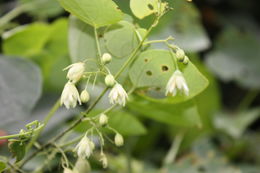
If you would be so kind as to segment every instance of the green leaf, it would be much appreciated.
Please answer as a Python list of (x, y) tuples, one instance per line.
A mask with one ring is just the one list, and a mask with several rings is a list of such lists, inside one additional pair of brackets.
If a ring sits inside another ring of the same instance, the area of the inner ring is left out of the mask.
[[(186, 80), (188, 86), (190, 90), (189, 96), (181, 95), (180, 94), (174, 97), (165, 97), (165, 88), (169, 79), (175, 70), (176, 70), (174, 65), (173, 58), (170, 52), (165, 50), (147, 50), (149, 51), (142, 52), (134, 63), (130, 69), (129, 74), (131, 80), (134, 86), (141, 88), (142, 87), (152, 87), (157, 89), (150, 92), (148, 97), (154, 101), (157, 101), (169, 103), (176, 103), (183, 102), (192, 98), (200, 93), (205, 90), (208, 85), (208, 81), (197, 69), (191, 62), (187, 65), (179, 64), (179, 66)], [(150, 96), (157, 98), (156, 100), (150, 97)]]
[[(28, 12), (29, 14), (37, 17), (42, 19), (43, 18), (45, 19), (49, 17), (53, 17), (61, 13), (63, 10), (57, 1), (53, 0), (18, 0), (23, 4), (28, 4), (33, 7), (29, 9)], [(40, 7), (42, 8), (37, 8)]]
[(90, 0), (58, 0), (65, 10), (69, 11), (72, 14), (76, 16), (83, 21), (92, 26), (97, 28), (100, 27), (116, 23), (122, 19), (123, 15), (123, 13), (119, 10), (117, 5), (111, 0), (94, 0), (96, 1)]
[(19, 141), (13, 141), (15, 142), (10, 142), (8, 146), (8, 147), (10, 151), (16, 159), (16, 163), (17, 162), (21, 161), (24, 157), (25, 156), (26, 146), (23, 142)]
[(12, 30), (7, 32), (3, 35), (4, 39), (3, 46), (3, 50), (6, 55), (14, 55), (28, 57), (40, 53), (44, 46), (48, 40), (50, 31), (48, 25), (41, 23), (36, 23), (29, 25), (25, 26), (21, 26)]
[(167, 3), (162, 3), (160, 6), (159, 0), (130, 0), (130, 7), (133, 13), (137, 18), (142, 19), (145, 17), (155, 13), (162, 12), (164, 11), (167, 6)]
[(0, 161), (0, 173), (1, 173), (5, 170), (6, 166), (6, 164), (4, 162)]
[(85, 60), (87, 58), (95, 58), (96, 56), (96, 50), (97, 52), (96, 45), (94, 35), (94, 29), (89, 25), (76, 18), (75, 16), (71, 16), (69, 19), (69, 47), (70, 55), (72, 62), (77, 62)]
[[(130, 23), (126, 21), (122, 21), (119, 23), (110, 27), (112, 28), (110, 31), (106, 32), (104, 36), (105, 42), (106, 47), (109, 52), (113, 55), (119, 58), (125, 57), (131, 54), (133, 50), (137, 47), (139, 43), (139, 39), (136, 32), (135, 27)], [(115, 28), (117, 29), (112, 29)]]
[(234, 27), (230, 27), (225, 29), (219, 37), (217, 41), (215, 49), (207, 55), (207, 64), (210, 69), (219, 77), (224, 81), (228, 81), (235, 80), (241, 85), (248, 88), (253, 88), (258, 89), (260, 86), (260, 59), (258, 58), (260, 55), (260, 51), (259, 46), (260, 42), (257, 37), (257, 35), (255, 35), (251, 32), (249, 30), (241, 31)]
[(20, 119), (23, 117), (28, 116), (39, 98), (41, 94), (42, 84), (41, 76), (39, 68), (34, 64), (27, 60), (23, 59), (8, 57), (0, 56), (0, 91), (1, 89), (0, 96), (0, 108), (1, 112), (0, 113), (0, 125), (4, 125), (10, 121), (16, 119)]
[(177, 104), (169, 104), (152, 102), (147, 100), (145, 100), (139, 97), (136, 98), (138, 99), (133, 100), (126, 105), (130, 108), (130, 109), (135, 111), (141, 115), (145, 116), (154, 120), (168, 124), (183, 127), (201, 126), (200, 118), (196, 105), (191, 101), (183, 103)]
[(216, 128), (225, 132), (231, 136), (235, 138), (237, 138), (241, 137), (244, 132), (245, 132), (247, 127), (257, 119), (260, 115), (260, 110), (258, 107), (257, 109), (253, 109), (248, 111), (244, 111), (237, 114), (233, 114), (227, 113), (217, 114), (214, 120), (214, 124)]
[(146, 133), (146, 129), (143, 125), (134, 115), (124, 111), (114, 111), (108, 114), (109, 118), (109, 125), (115, 129), (123, 135), (142, 135)]

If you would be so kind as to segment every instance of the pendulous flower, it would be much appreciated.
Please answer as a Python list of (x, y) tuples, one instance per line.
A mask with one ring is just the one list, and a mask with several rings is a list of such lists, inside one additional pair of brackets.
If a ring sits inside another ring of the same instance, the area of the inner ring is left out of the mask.
[(79, 63), (75, 63), (70, 65), (63, 70), (68, 70), (67, 77), (68, 79), (74, 83), (78, 82), (82, 77), (84, 73), (85, 69), (85, 64), (82, 62), (77, 62)]
[(89, 158), (95, 148), (95, 144), (86, 136), (85, 135), (77, 145), (75, 149), (77, 150), (77, 153), (78, 157), (85, 158), (85, 157)]
[(117, 84), (119, 83), (115, 84), (113, 88), (111, 90), (109, 94), (109, 99), (111, 104), (118, 104), (124, 106), (125, 106), (126, 102), (128, 98), (128, 96), (126, 92), (123, 87), (119, 84)]
[(171, 95), (176, 96), (177, 92), (177, 90), (181, 91), (182, 92), (187, 96), (189, 95), (189, 89), (187, 85), (186, 81), (181, 71), (177, 70), (176, 70), (171, 77), (168, 82), (166, 88), (166, 97), (169, 94), (173, 94)]
[(61, 99), (60, 101), (61, 105), (64, 104), (67, 109), (71, 108), (75, 108), (77, 104), (78, 101), (80, 105), (81, 103), (81, 102), (79, 94), (77, 89), (73, 83), (69, 82), (68, 81), (65, 85), (61, 95)]

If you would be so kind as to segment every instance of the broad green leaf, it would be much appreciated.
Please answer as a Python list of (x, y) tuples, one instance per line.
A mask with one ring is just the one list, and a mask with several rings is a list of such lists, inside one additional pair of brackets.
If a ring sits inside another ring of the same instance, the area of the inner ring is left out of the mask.
[(130, 0), (130, 7), (133, 13), (137, 18), (142, 19), (145, 17), (155, 13), (160, 13), (164, 11), (167, 6), (167, 2), (166, 4), (165, 2), (160, 4), (159, 1), (160, 0)]
[(138, 98), (130, 102), (128, 102), (127, 106), (132, 110), (136, 111), (137, 112), (141, 115), (145, 116), (148, 118), (161, 122), (171, 125), (173, 125), (181, 127), (191, 127), (195, 126), (200, 127), (201, 125), (200, 118), (196, 105), (191, 101), (183, 103), (178, 104), (174, 104), (158, 103), (149, 101), (139, 97), (136, 97)]
[(241, 85), (248, 88), (253, 88), (258, 89), (260, 86), (260, 61), (259, 57), (260, 55), (260, 51), (259, 46), (260, 42), (257, 37), (257, 35), (254, 35), (253, 32), (247, 31), (241, 31), (233, 27), (229, 27), (224, 30), (219, 37), (216, 43), (215, 49), (207, 55), (207, 60), (206, 62), (209, 68), (220, 78), (224, 81), (228, 81), (235, 80)]
[[(130, 69), (129, 74), (131, 80), (134, 85), (135, 86), (140, 88), (145, 87), (149, 87), (156, 88), (156, 91), (152, 90), (151, 92), (145, 93), (153, 97), (157, 98), (157, 102), (158, 101), (162, 102), (166, 102), (176, 103), (185, 101), (190, 99), (202, 92), (208, 85), (208, 81), (197, 69), (191, 62), (187, 65), (182, 65), (184, 64), (179, 63), (180, 70), (182, 71), (185, 78), (188, 86), (190, 90), (189, 96), (187, 96), (180, 94), (174, 97), (165, 97), (165, 88), (169, 79), (176, 69), (175, 68), (172, 55), (169, 51), (163, 50), (147, 50), (149, 51), (142, 52), (134, 63)], [(152, 99), (155, 101), (156, 99)]]
[(214, 120), (214, 124), (217, 129), (222, 130), (231, 136), (235, 138), (238, 138), (242, 136), (248, 126), (256, 120), (260, 115), (260, 110), (259, 108), (257, 109), (253, 109), (248, 111), (244, 111), (237, 114), (231, 114), (227, 113), (217, 114)]
[(32, 56), (41, 52), (42, 49), (48, 40), (49, 36), (50, 30), (47, 24), (41, 23), (35, 23), (30, 25), (24, 26), (20, 26), (20, 27), (7, 32), (4, 35), (3, 50), (6, 55), (14, 55), (27, 57)]
[(3, 125), (12, 120), (27, 116), (35, 105), (41, 94), (42, 83), (40, 71), (38, 67), (34, 64), (27, 60), (18, 58), (0, 56), (0, 88), (1, 92), (0, 93), (0, 119), (1, 117), (0, 125)]
[(69, 11), (72, 14), (76, 16), (83, 21), (88, 24), (91, 25), (96, 28), (116, 23), (122, 19), (123, 15), (123, 14), (115, 3), (111, 0), (58, 0), (65, 10)]
[[(123, 135), (129, 136), (136, 135), (142, 135), (146, 133), (146, 129), (140, 121), (132, 114), (128, 112), (117, 110), (110, 112), (106, 115), (109, 117), (108, 124), (113, 128)], [(90, 126), (89, 122), (83, 122), (74, 129), (78, 132), (82, 132), (82, 133), (86, 132), (86, 130), (90, 128)], [(93, 117), (103, 112), (100, 110), (93, 110), (88, 116)]]
[(132, 51), (137, 47), (139, 43), (139, 39), (136, 32), (135, 27), (130, 23), (125, 21), (121, 21), (121, 22), (115, 25), (112, 25), (111, 28), (117, 28), (115, 29), (111, 29), (111, 31), (106, 32), (104, 36), (105, 42), (106, 47), (109, 52), (113, 55), (119, 58), (125, 57), (131, 54)]
[(13, 141), (15, 142), (10, 142), (8, 146), (9, 149), (13, 156), (14, 157), (16, 158), (16, 162), (18, 162), (24, 158), (25, 154), (26, 146), (23, 142), (19, 141)]
[(4, 162), (0, 161), (0, 173), (1, 173), (5, 170), (6, 166), (6, 164)]
[(72, 62), (77, 62), (85, 60), (87, 58), (96, 58), (96, 52), (97, 50), (94, 35), (94, 29), (89, 25), (76, 18), (75, 16), (71, 16), (69, 19), (69, 45), (70, 55)]

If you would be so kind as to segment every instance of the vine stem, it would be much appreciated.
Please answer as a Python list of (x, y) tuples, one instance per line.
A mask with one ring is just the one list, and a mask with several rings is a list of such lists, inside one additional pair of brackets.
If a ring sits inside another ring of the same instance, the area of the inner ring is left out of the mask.
[(238, 107), (238, 110), (242, 110), (240, 111), (244, 110), (250, 106), (250, 105), (258, 95), (259, 93), (259, 91), (255, 90), (251, 90), (253, 91), (249, 91), (240, 103)]
[[(61, 133), (51, 139), (39, 149), (34, 152), (27, 158), (21, 162), (20, 167), (23, 167), (27, 162), (33, 158), (40, 152), (44, 149), (48, 147), (58, 140), (68, 132), (70, 131), (84, 120), (85, 115), (87, 115), (97, 104), (105, 94), (108, 91), (109, 87), (106, 87), (99, 96), (96, 100), (86, 111), (82, 113), (82, 116)], [(129, 57), (128, 59), (120, 69), (115, 76), (115, 79), (117, 79), (120, 75), (126, 68), (131, 62), (133, 62), (138, 52), (142, 47), (144, 42), (152, 30), (157, 24), (160, 18), (161, 17), (156, 17), (155, 21), (154, 22), (149, 28), (146, 34), (143, 38), (142, 40), (137, 47)], [(96, 37), (97, 39), (97, 33), (95, 28)], [(98, 44), (98, 41), (97, 42)]]
[(172, 145), (169, 151), (166, 156), (164, 161), (164, 165), (168, 165), (174, 162), (178, 153), (180, 146), (184, 136), (184, 133), (183, 132), (179, 132), (181, 133), (177, 134), (172, 143)]
[(12, 20), (16, 17), (20, 15), (22, 13), (30, 9), (31, 7), (32, 9), (32, 5), (28, 4), (25, 4), (21, 5), (15, 8), (0, 18), (0, 27), (1, 27), (6, 24)]

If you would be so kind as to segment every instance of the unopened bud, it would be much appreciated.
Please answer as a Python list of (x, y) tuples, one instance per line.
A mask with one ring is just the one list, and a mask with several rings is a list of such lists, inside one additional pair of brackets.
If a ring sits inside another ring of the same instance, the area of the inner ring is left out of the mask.
[(101, 61), (103, 64), (107, 64), (108, 63), (112, 60), (112, 56), (108, 53), (104, 53), (102, 57), (101, 56)]
[(99, 122), (101, 126), (105, 126), (108, 122), (108, 119), (107, 115), (106, 115), (102, 113), (99, 118)]
[(101, 155), (100, 161), (102, 164), (103, 168), (107, 168), (108, 164), (108, 160), (105, 154), (103, 152)]
[(123, 146), (124, 142), (123, 136), (120, 134), (118, 132), (115, 136), (114, 143), (115, 141), (116, 146), (119, 146), (117, 147)]
[(80, 99), (82, 103), (85, 103), (89, 101), (90, 97), (88, 92), (86, 91), (88, 90), (83, 90), (80, 95)]
[(115, 82), (114, 76), (112, 74), (108, 74), (105, 78), (105, 84), (109, 87), (110, 87), (114, 86)]
[(182, 49), (178, 48), (176, 52), (176, 57), (178, 61), (182, 62), (183, 61), (185, 57), (185, 53)]
[(187, 65), (189, 62), (189, 58), (186, 56), (185, 55), (183, 62), (183, 64)]

